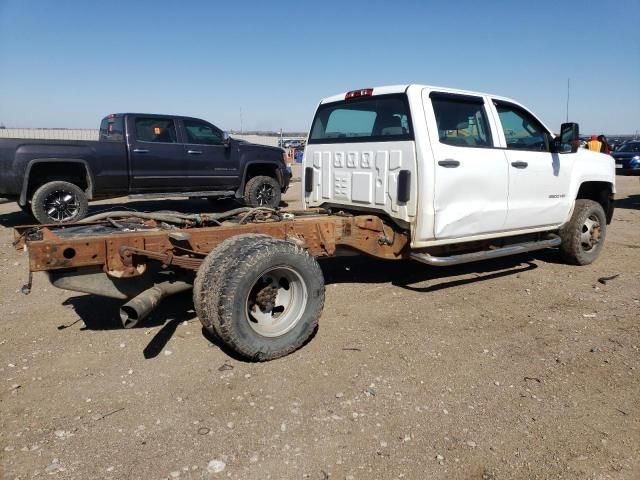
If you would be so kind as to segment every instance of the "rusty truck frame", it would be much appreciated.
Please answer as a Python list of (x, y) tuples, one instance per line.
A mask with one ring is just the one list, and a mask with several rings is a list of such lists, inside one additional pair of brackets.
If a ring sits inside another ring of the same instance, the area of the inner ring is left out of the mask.
[[(303, 344), (316, 328), (324, 304), (324, 280), (315, 258), (342, 255), (363, 254), (386, 260), (415, 259), (431, 265), (450, 265), (556, 246), (560, 243), (558, 236), (540, 234), (538, 238), (497, 240), (436, 247), (418, 252), (410, 250), (410, 232), (389, 218), (377, 215), (318, 209), (298, 211), (261, 208), (239, 208), (227, 212), (202, 214), (109, 212), (91, 217), (80, 223), (65, 225), (30, 225), (16, 228), (14, 245), (29, 252), (29, 280), (23, 290), (29, 293), (32, 272), (46, 272), (51, 283), (59, 288), (124, 300), (120, 315), (124, 328), (136, 326), (166, 296), (193, 288), (195, 309), (205, 328), (220, 338), (240, 355), (256, 360), (269, 360), (291, 352)], [(267, 258), (252, 271), (243, 270), (254, 256)], [(240, 324), (252, 326), (253, 330), (233, 330)], [(250, 338), (248, 342), (236, 341), (243, 335)], [(231, 284), (245, 279), (246, 286)], [(277, 306), (279, 294), (284, 305)], [(296, 257), (305, 261), (298, 265)], [(267, 326), (258, 328), (262, 320)], [(233, 303), (245, 305), (238, 309)]]

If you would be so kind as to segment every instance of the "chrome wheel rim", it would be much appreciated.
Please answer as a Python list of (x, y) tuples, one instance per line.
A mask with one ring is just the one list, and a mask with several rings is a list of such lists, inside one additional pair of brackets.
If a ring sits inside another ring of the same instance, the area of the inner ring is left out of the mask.
[(44, 199), (44, 209), (47, 217), (56, 222), (68, 221), (78, 215), (80, 207), (77, 197), (71, 192), (60, 189), (52, 192)]
[(285, 334), (295, 327), (302, 317), (307, 302), (308, 294), (306, 285), (300, 274), (291, 268), (283, 266), (279, 266), (268, 269), (259, 276), (252, 286), (246, 300), (246, 314), (249, 325), (257, 333), (266, 337), (277, 337)]
[(586, 253), (596, 248), (600, 240), (601, 232), (601, 226), (598, 219), (595, 215), (591, 215), (586, 218), (582, 226), (580, 236), (580, 240), (582, 248)]
[(256, 199), (259, 206), (270, 205), (272, 204), (275, 194), (273, 186), (266, 184), (262, 184), (258, 189), (256, 195)]

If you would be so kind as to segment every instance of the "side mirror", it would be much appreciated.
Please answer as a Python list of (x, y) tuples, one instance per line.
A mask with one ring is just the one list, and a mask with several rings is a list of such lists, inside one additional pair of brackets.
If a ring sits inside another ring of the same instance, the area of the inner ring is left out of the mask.
[(580, 145), (579, 132), (579, 125), (576, 123), (563, 123), (561, 126), (561, 130), (559, 135), (555, 137), (552, 143), (552, 153), (576, 153)]
[(225, 147), (229, 147), (230, 145), (230, 138), (231, 138), (228, 132), (224, 130), (223, 135), (223, 144)]

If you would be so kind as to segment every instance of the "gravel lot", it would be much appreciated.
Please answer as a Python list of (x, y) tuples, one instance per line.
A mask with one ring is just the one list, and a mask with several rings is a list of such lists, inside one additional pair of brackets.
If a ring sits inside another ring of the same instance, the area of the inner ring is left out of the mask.
[[(42, 274), (35, 275), (32, 295), (24, 296), (19, 290), (27, 275), (27, 256), (11, 248), (12, 226), (30, 221), (13, 203), (0, 205), (0, 478), (118, 479), (207, 478), (266, 479), (517, 479), (521, 478), (640, 479), (640, 185), (637, 177), (618, 177), (617, 207), (602, 256), (593, 266), (577, 267), (562, 265), (553, 251), (439, 270), (407, 262), (388, 263), (357, 256), (322, 261), (327, 283), (327, 297), (319, 331), (307, 346), (286, 358), (262, 364), (245, 363), (229, 355), (204, 335), (187, 294), (169, 299), (139, 328), (122, 330), (117, 317), (118, 301), (53, 289)], [(129, 202), (139, 209), (209, 210), (207, 201)], [(299, 182), (285, 198), (293, 206), (300, 190)]]

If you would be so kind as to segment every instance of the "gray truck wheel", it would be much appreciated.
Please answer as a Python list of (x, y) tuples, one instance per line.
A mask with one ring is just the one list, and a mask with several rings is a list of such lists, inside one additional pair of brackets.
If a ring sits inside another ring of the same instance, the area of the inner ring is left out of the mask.
[(592, 263), (599, 255), (603, 247), (607, 228), (605, 212), (600, 204), (592, 200), (586, 199), (577, 199), (575, 205), (571, 220), (559, 230), (562, 241), (560, 248), (561, 254), (566, 262), (575, 265), (587, 265)]
[(208, 305), (216, 305), (218, 301), (218, 296), (219, 288), (218, 283), (220, 275), (216, 272), (224, 271), (228, 269), (228, 265), (234, 258), (230, 256), (230, 252), (244, 245), (249, 244), (259, 239), (268, 239), (273, 238), (263, 234), (252, 234), (251, 233), (233, 236), (225, 240), (209, 253), (199, 268), (194, 281), (193, 292), (193, 299), (195, 311), (204, 328), (212, 334), (219, 338), (219, 334), (214, 327), (220, 322), (213, 322), (209, 315), (212, 310)]
[(64, 181), (54, 181), (43, 184), (34, 193), (31, 200), (31, 211), (38, 222), (42, 224), (55, 223), (72, 223), (86, 217), (88, 210), (88, 201), (85, 192), (77, 186), (71, 183)]
[[(223, 268), (212, 268), (200, 270), (199, 275), (216, 277), (199, 285), (201, 297), (208, 295), (215, 301), (200, 304), (206, 311), (206, 316), (223, 342), (242, 357), (256, 361), (272, 360), (288, 354), (300, 348), (315, 332), (324, 304), (324, 279), (317, 261), (305, 250), (289, 242), (267, 238), (262, 238), (238, 244), (227, 252), (230, 260)], [(213, 291), (205, 292), (204, 285), (209, 285)]]
[(260, 175), (252, 178), (246, 183), (244, 191), (244, 201), (246, 205), (254, 207), (264, 207), (275, 208), (279, 206), (281, 199), (281, 189), (278, 182), (275, 178), (268, 176)]

